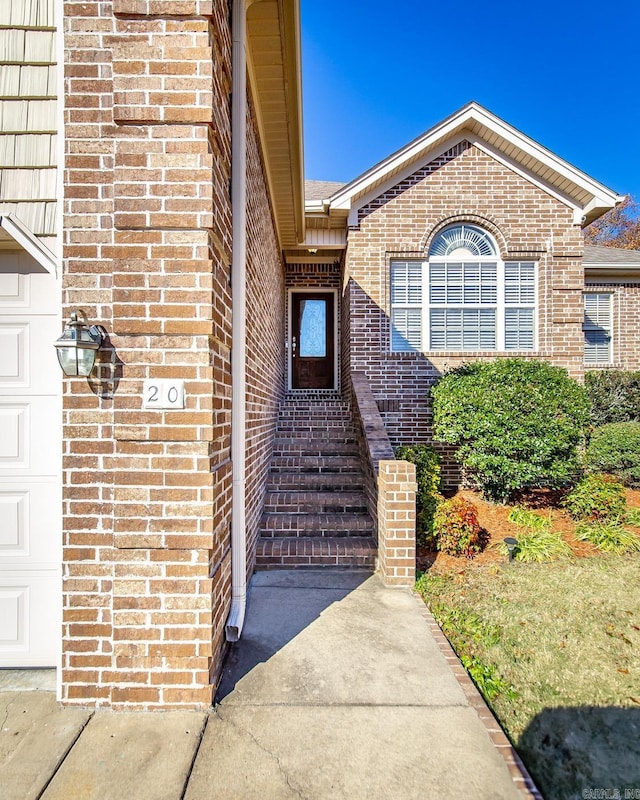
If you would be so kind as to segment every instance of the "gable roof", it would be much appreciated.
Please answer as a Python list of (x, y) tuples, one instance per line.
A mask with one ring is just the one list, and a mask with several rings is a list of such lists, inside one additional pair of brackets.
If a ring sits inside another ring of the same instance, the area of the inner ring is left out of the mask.
[(412, 173), (422, 165), (464, 139), (480, 147), (516, 171), (523, 173), (530, 180), (534, 180), (558, 196), (575, 210), (577, 221), (585, 225), (612, 208), (625, 198), (593, 179), (505, 122), (475, 102), (471, 102), (334, 193), (327, 202), (331, 210), (353, 211)]
[(42, 271), (56, 274), (56, 259), (54, 255), (44, 243), (38, 239), (20, 219), (12, 214), (2, 214), (0, 218), (0, 251), (20, 249), (27, 253), (39, 267)]

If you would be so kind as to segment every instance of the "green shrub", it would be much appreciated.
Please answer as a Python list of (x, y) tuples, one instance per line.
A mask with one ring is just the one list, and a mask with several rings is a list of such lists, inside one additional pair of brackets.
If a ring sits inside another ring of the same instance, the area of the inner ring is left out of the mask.
[(590, 474), (583, 478), (564, 499), (563, 504), (575, 520), (590, 522), (613, 521), (624, 517), (626, 510), (626, 502), (623, 485), (613, 476), (604, 474)]
[(602, 551), (620, 554), (640, 551), (640, 538), (632, 532), (627, 530), (615, 521), (607, 521), (601, 522), (584, 522), (576, 526), (576, 538), (583, 541), (588, 541)]
[(635, 527), (640, 527), (640, 508), (628, 508), (625, 518), (626, 523)]
[(640, 422), (622, 422), (606, 424), (594, 431), (586, 451), (585, 460), (585, 466), (589, 471), (609, 473), (617, 477), (627, 486), (636, 487), (640, 486)]
[(640, 422), (640, 371), (598, 370), (585, 373), (585, 386), (591, 406), (591, 421), (594, 426), (601, 426), (609, 423), (624, 422)]
[[(521, 562), (544, 562), (573, 555), (571, 549), (562, 539), (560, 535), (551, 530), (551, 520), (550, 516), (545, 517), (529, 509), (521, 507), (516, 507), (509, 513), (508, 520), (524, 529), (517, 537), (517, 545), (514, 551), (514, 558)], [(498, 550), (504, 555), (508, 555), (508, 549), (505, 543), (501, 542), (498, 546)]]
[(421, 444), (410, 446), (402, 446), (396, 449), (396, 459), (405, 460), (415, 464), (417, 488), (416, 499), (416, 538), (418, 544), (429, 545), (434, 544), (433, 529), (433, 519), (437, 503), (441, 499), (440, 492), (441, 477), (439, 456), (432, 446)]
[[(572, 550), (559, 534), (552, 531), (545, 527), (532, 528), (527, 526), (517, 537), (517, 545), (514, 550), (514, 557), (517, 561), (525, 563), (532, 562), (545, 562), (560, 558), (564, 558), (572, 556)], [(502, 542), (498, 546), (498, 551), (507, 557), (508, 549), (506, 544)]]
[(567, 375), (565, 370), (547, 363), (514, 358), (466, 364), (447, 373), (432, 390), (435, 438), (457, 446), (456, 457), (486, 496), (493, 501), (506, 502), (519, 490), (537, 487), (560, 488), (572, 482), (579, 469), (577, 447), (582, 443), (588, 421), (588, 402), (585, 389)]
[(517, 506), (509, 513), (508, 520), (519, 526), (533, 531), (544, 530), (549, 530), (551, 525), (550, 517), (545, 517), (529, 509)]
[(434, 525), (433, 529), (438, 549), (443, 552), (450, 555), (461, 555), (471, 558), (483, 549), (483, 533), (478, 521), (476, 505), (460, 496), (438, 502), (434, 517)]

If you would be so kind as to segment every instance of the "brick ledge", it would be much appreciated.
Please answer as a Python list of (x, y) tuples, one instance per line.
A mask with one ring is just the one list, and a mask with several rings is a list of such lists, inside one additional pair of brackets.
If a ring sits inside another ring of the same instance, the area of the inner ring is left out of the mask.
[(521, 759), (496, 718), (460, 661), (454, 650), (420, 595), (413, 590), (413, 595), (432, 635), (472, 707), (476, 712), (498, 752), (502, 757), (516, 786), (528, 800), (544, 800), (543, 797)]

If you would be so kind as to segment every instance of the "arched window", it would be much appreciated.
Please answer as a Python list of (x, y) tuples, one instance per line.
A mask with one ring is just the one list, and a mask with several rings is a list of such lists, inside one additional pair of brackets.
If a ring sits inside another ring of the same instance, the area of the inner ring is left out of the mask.
[(536, 263), (529, 261), (502, 261), (492, 237), (478, 226), (464, 223), (450, 226), (439, 233), (432, 242), (427, 260), (409, 259), (391, 261), (391, 350), (395, 352), (462, 351), (530, 351), (535, 348), (536, 288)]
[(479, 256), (496, 256), (496, 249), (492, 240), (486, 232), (476, 226), (464, 224), (448, 227), (438, 234), (433, 241), (429, 251), (430, 257), (443, 257), (456, 256), (460, 257)]

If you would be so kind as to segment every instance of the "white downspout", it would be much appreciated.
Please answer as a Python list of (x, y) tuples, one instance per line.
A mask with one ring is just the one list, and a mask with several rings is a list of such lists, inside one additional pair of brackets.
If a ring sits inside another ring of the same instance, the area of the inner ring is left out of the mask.
[(246, 385), (246, 120), (247, 107), (246, 100), (246, 13), (245, 0), (233, 0), (232, 31), (232, 264), (231, 272), (232, 292), (232, 361), (231, 365), (232, 393), (231, 429), (232, 497), (231, 559), (232, 573), (232, 603), (226, 626), (226, 640), (232, 642), (239, 641), (245, 616), (247, 590), (245, 497), (246, 477), (245, 423)]

